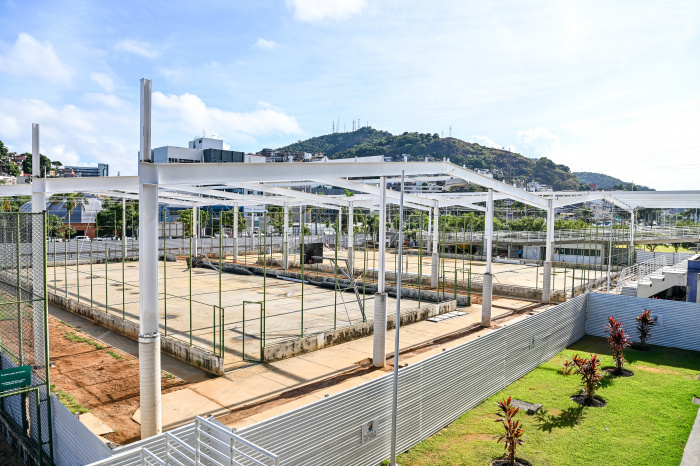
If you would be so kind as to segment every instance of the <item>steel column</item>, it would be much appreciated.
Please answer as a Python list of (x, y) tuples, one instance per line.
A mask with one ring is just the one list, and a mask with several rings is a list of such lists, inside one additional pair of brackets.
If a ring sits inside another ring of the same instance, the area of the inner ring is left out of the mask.
[[(551, 301), (552, 264), (553, 252), (554, 230), (554, 211), (553, 202), (550, 198), (547, 202), (548, 203), (547, 212), (546, 229), (545, 242), (545, 256), (543, 264), (543, 272), (542, 301), (547, 303)], [(565, 282), (566, 276), (563, 281)]]
[(488, 193), (488, 197), (486, 205), (485, 228), (486, 260), (486, 269), (483, 275), (482, 306), (482, 326), (487, 327), (491, 327), (492, 295), (492, 291), (493, 277), (491, 267), (492, 258), (493, 216), (494, 211), (493, 200), (493, 190), (489, 189)]
[[(141, 437), (146, 438), (162, 433), (161, 401), (160, 338), (158, 323), (158, 185), (143, 183), (140, 179), (139, 188), (139, 259), (140, 312), (139, 345), (140, 403), (141, 411)], [(152, 163), (151, 152), (151, 80), (141, 79), (141, 135), (140, 148), (141, 160), (139, 173), (144, 173), (143, 166)]]
[(382, 176), (381, 181), (380, 204), (379, 213), (378, 264), (377, 268), (378, 274), (378, 287), (374, 302), (374, 324), (373, 347), (373, 365), (376, 367), (384, 367), (386, 360), (386, 343), (387, 323), (386, 306), (387, 296), (385, 292), (385, 268), (386, 232), (386, 177)]
[(438, 254), (439, 232), (439, 210), (437, 201), (435, 201), (435, 205), (433, 208), (432, 243), (431, 270), (431, 288), (437, 288), (438, 284), (438, 280), (439, 258)]
[[(32, 213), (38, 213), (45, 212), (46, 208), (46, 197), (44, 184), (40, 180), (41, 175), (40, 170), (41, 166), (40, 159), (40, 124), (32, 124), (32, 174), (33, 180), (32, 187)], [(42, 254), (38, 254), (38, 250), (43, 250), (43, 244), (41, 244), (41, 249), (38, 249), (40, 241), (45, 243), (46, 239), (41, 235), (33, 235), (31, 253), (32, 261), (33, 289), (32, 291), (33, 295), (32, 299), (36, 299), (40, 296), (44, 296), (44, 289), (42, 285), (44, 272), (44, 258)], [(40, 311), (35, 306), (35, 302), (31, 304), (33, 309), (34, 355), (34, 361), (43, 361), (45, 342), (44, 343), (45, 327), (43, 307)], [(35, 218), (30, 221), (34, 222)], [(19, 236), (17, 241), (20, 242)]]

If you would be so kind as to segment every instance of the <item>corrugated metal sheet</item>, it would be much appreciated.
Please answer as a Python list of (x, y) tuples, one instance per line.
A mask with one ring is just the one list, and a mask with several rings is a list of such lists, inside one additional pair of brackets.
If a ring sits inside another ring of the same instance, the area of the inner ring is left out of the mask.
[(586, 334), (605, 337), (604, 329), (608, 316), (613, 316), (621, 322), (633, 341), (638, 341), (635, 318), (646, 309), (651, 309), (652, 314), (662, 315), (662, 324), (652, 329), (652, 338), (648, 340), (649, 344), (700, 351), (700, 325), (690, 325), (690, 323), (697, 323), (700, 319), (700, 304), (656, 299), (640, 298), (620, 295), (589, 293), (588, 316)]
[(637, 263), (644, 262), (650, 260), (661, 257), (666, 257), (668, 265), (672, 265), (685, 260), (694, 255), (694, 253), (683, 253), (661, 252), (653, 252), (642, 249), (635, 249), (635, 262)]
[[(397, 451), (405, 451), (436, 432), (470, 409), (549, 359), (585, 335), (587, 295), (582, 296), (502, 328), (402, 369), (399, 374)], [(242, 437), (280, 456), (280, 465), (354, 465), (363, 466), (377, 464), (390, 455), (392, 373), (379, 378), (297, 409), (242, 429), (237, 432)], [(114, 450), (113, 455), (123, 454), (110, 460), (108, 464), (123, 466), (138, 464), (138, 448), (143, 447), (163, 458), (164, 439), (160, 436)], [(361, 425), (371, 419), (378, 422), (378, 438), (362, 444)], [(193, 423), (172, 431), (179, 437), (193, 436)]]
[[(587, 295), (583, 295), (533, 316), (495, 331), (401, 370), (399, 378), (399, 402), (397, 443), (399, 451), (404, 451), (436, 432), (473, 407), (530, 371), (584, 335), (585, 331)], [(240, 436), (280, 455), (282, 465), (366, 465), (377, 464), (389, 456), (392, 382), (391, 374), (382, 377), (322, 400), (240, 430)], [(363, 445), (361, 439), (361, 424), (373, 419), (378, 420), (379, 434), (377, 439)]]
[(56, 398), (52, 394), (51, 399), (54, 451), (54, 463), (59, 466), (77, 466), (86, 464), (109, 457), (111, 450)]

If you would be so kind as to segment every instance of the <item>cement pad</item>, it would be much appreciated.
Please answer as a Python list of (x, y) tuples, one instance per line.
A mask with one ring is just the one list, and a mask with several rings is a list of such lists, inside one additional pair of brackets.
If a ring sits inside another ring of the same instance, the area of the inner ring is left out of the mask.
[[(230, 410), (211, 400), (187, 388), (162, 395), (161, 401), (162, 405), (162, 420), (163, 430), (167, 430), (191, 422), (196, 415), (203, 416), (209, 414), (216, 416), (222, 416), (230, 413)], [(132, 417), (134, 421), (140, 424), (140, 408), (138, 408)]]
[(105, 424), (92, 413), (83, 413), (79, 415), (79, 420), (93, 433), (98, 436), (114, 432), (114, 430), (110, 427)]

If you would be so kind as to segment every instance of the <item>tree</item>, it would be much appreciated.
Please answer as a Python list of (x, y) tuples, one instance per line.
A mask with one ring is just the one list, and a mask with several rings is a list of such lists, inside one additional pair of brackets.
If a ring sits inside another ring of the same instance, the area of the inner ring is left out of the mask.
[(82, 208), (89, 203), (87, 197), (82, 193), (66, 193), (64, 194), (58, 194), (51, 196), (49, 200), (50, 206), (60, 205), (63, 204), (67, 212), (68, 222), (68, 226), (66, 230), (67, 238), (70, 239), (77, 231), (70, 226), (70, 218), (74, 210), (78, 207)]
[(13, 162), (9, 161), (5, 167), (6, 171), (9, 176), (13, 176), (15, 177), (19, 176), (23, 173), (22, 172), (18, 165)]
[[(179, 216), (180, 219), (183, 223), (186, 237), (192, 236), (193, 232), (193, 221), (193, 209), (188, 209), (180, 211)], [(198, 209), (199, 214), (198, 225), (197, 231), (201, 231), (202, 225), (206, 225), (209, 219), (209, 214), (206, 210)]]
[(97, 215), (97, 226), (104, 236), (106, 232), (110, 236), (120, 237), (124, 233), (129, 236), (134, 236), (139, 224), (138, 203), (126, 203), (125, 219), (124, 232), (122, 228), (122, 222), (124, 209), (122, 200), (113, 200), (107, 199), (103, 202), (102, 209)]
[(48, 215), (47, 220), (47, 232), (49, 237), (55, 238), (59, 238), (64, 237), (64, 232), (62, 231), (63, 223), (60, 218), (56, 215)]
[[(39, 174), (43, 177), (45, 170), (48, 171), (52, 169), (52, 164), (51, 160), (47, 157), (41, 153), (40, 158), (40, 169)], [(32, 153), (24, 153), (26, 159), (22, 163), (22, 169), (25, 174), (32, 174)]]
[[(222, 222), (224, 227), (228, 227), (233, 228), (234, 215), (234, 211), (226, 211), (221, 214)], [(243, 217), (243, 216), (239, 211), (238, 220), (238, 229), (243, 230), (247, 229), (247, 219)]]
[(0, 158), (4, 158), (8, 157), (9, 152), (8, 149), (0, 139)]

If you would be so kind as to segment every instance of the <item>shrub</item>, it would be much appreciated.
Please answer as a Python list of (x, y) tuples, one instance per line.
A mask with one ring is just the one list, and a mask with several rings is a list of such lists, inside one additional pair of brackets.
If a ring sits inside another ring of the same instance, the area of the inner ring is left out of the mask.
[(651, 318), (651, 309), (645, 309), (636, 319), (638, 323), (636, 328), (639, 335), (641, 348), (645, 348), (645, 341), (651, 338), (651, 327), (657, 325), (656, 321)]
[(524, 443), (523, 437), (524, 433), (520, 421), (514, 421), (513, 418), (519, 412), (519, 408), (511, 405), (512, 398), (510, 397), (496, 403), (499, 409), (498, 415), (501, 416), (494, 422), (501, 422), (504, 428), (504, 433), (497, 438), (497, 443), (504, 443), (505, 453), (503, 458), (508, 460), (511, 465), (515, 464), (515, 458), (517, 446)]
[(603, 378), (603, 374), (599, 371), (601, 363), (596, 353), (589, 358), (582, 358), (574, 354), (573, 361), (576, 367), (576, 374), (581, 376), (584, 388), (586, 401), (591, 402), (598, 386)]
[(611, 316), (608, 323), (605, 328), (606, 333), (609, 335), (607, 340), (611, 345), (616, 366), (616, 373), (620, 374), (625, 363), (624, 353), (624, 349), (630, 345), (627, 335), (620, 321)]
[(568, 357), (561, 362), (562, 366), (559, 370), (565, 375), (569, 375), (573, 372), (576, 367), (572, 357), (569, 354)]

